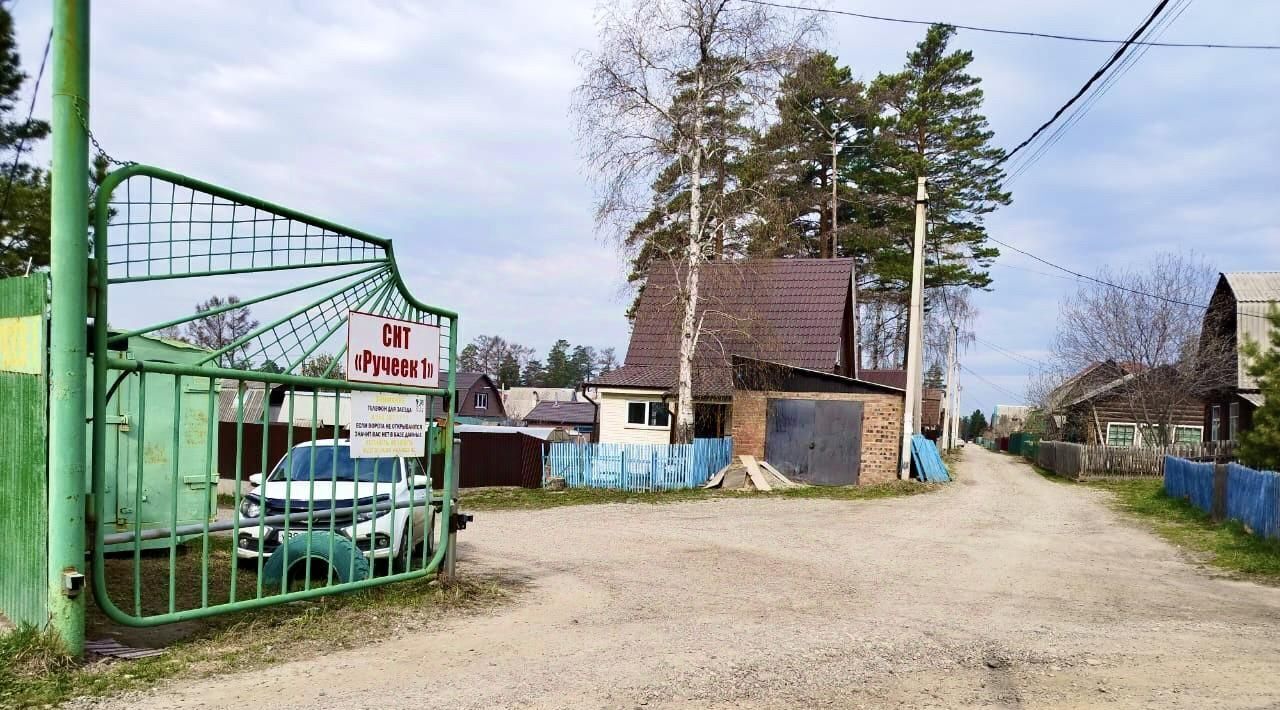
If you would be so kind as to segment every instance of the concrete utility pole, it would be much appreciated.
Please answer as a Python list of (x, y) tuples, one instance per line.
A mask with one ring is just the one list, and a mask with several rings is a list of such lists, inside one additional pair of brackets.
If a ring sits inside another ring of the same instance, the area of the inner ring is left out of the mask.
[(942, 446), (945, 451), (955, 446), (955, 430), (952, 423), (955, 404), (955, 381), (958, 329), (953, 325), (948, 341), (946, 380), (945, 418), (943, 422), (942, 441)]
[[(86, 403), (88, 223), (89, 9), (89, 0), (57, 0), (53, 3), (51, 248), (50, 261), (52, 288), (49, 353), (48, 505), (48, 597), (49, 625), (69, 652), (77, 656), (83, 653), (85, 612), (84, 575), (85, 539)], [(97, 327), (105, 327), (105, 314), (98, 314)]]
[(907, 351), (906, 396), (904, 404), (903, 434), (899, 472), (900, 479), (906, 480), (910, 478), (911, 446), (912, 435), (920, 432), (921, 397), (922, 393), (923, 331), (922, 313), (923, 309), (924, 251), (928, 197), (925, 177), (918, 177), (917, 187), (911, 292), (910, 300)]

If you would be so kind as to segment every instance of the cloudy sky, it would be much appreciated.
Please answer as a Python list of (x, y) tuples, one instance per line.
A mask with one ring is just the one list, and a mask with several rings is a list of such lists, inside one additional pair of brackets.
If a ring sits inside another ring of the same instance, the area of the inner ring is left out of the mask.
[[(594, 0), (400, 2), (303, 0), (113, 0), (94, 4), (91, 123), (105, 147), (120, 158), (162, 166), (392, 238), (411, 289), (422, 299), (460, 312), (464, 338), (494, 332), (544, 350), (557, 338), (626, 351), (624, 262), (593, 234), (592, 198), (573, 143), (567, 103), (578, 76), (574, 53), (595, 46)], [(1051, 151), (1011, 185), (1015, 202), (990, 220), (992, 236), (1074, 269), (1136, 265), (1161, 250), (1198, 250), (1221, 270), (1280, 269), (1280, 229), (1278, 225), (1280, 53), (1153, 48), (1133, 67)], [(965, 354), (964, 411), (1014, 400), (1023, 390), (1030, 360), (1046, 357), (1060, 296), (1076, 285), (1065, 275), (1012, 252), (993, 267), (993, 291), (978, 295), (978, 337), (1022, 356), (1023, 361), (981, 344)], [(1107, 46), (960, 32), (955, 45), (975, 51), (974, 73), (983, 78), (987, 113), (999, 144), (1012, 147), (1052, 113), (1114, 50)], [(1151, 0), (993, 0), (963, 4), (933, 0), (827, 0), (825, 7), (893, 16), (1113, 38), (1126, 37), (1151, 10)], [(1163, 40), (1280, 43), (1280, 5), (1269, 0), (1199, 1), (1182, 13)], [(824, 43), (861, 78), (898, 68), (924, 28), (832, 16)], [(28, 0), (15, 4), (23, 61), (33, 74), (50, 24), (48, 3)], [(208, 293), (173, 292), (173, 284), (130, 302), (150, 320), (184, 314)], [(36, 112), (48, 116), (47, 83)], [(251, 294), (254, 285), (239, 281), (226, 287)]]

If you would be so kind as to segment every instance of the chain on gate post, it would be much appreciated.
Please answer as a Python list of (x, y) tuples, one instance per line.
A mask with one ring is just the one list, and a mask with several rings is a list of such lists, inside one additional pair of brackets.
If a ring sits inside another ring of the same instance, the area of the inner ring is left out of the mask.
[(54, 0), (52, 132), (51, 251), (50, 258), (52, 286), (49, 351), (48, 534), (48, 575), (49, 625), (70, 653), (81, 655), (84, 643), (85, 597), (84, 593), (85, 538), (86, 403), (88, 224), (88, 136), (77, 116), (88, 112), (89, 82), (89, 0)]

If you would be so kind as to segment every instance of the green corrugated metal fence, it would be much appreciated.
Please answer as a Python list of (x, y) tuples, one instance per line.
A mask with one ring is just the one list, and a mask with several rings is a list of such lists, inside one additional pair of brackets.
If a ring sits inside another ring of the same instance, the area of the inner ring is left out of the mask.
[(46, 342), (45, 313), (48, 279), (42, 272), (27, 277), (0, 280), (0, 413), (0, 441), (5, 444), (0, 460), (0, 612), (17, 624), (45, 625), (48, 618), (46, 579), (48, 517), (46, 463), (47, 417)]

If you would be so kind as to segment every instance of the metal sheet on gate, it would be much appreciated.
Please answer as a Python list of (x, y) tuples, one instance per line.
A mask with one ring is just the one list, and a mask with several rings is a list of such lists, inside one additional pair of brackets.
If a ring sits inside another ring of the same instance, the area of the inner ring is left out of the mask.
[(860, 471), (861, 433), (863, 406), (861, 402), (833, 400), (769, 399), (767, 408), (765, 454), (766, 460), (789, 477), (815, 485), (852, 485), (858, 482)]
[(864, 405), (858, 401), (817, 401), (816, 406), (813, 436), (814, 445), (811, 456), (808, 482), (821, 485), (852, 485), (858, 482), (860, 470), (861, 432)]
[(767, 404), (765, 454), (765, 459), (788, 477), (808, 481), (809, 464), (816, 407), (814, 400), (792, 399), (769, 399)]
[(42, 627), (48, 622), (46, 579), (48, 520), (46, 466), (47, 420), (47, 383), (44, 365), (47, 348), (44, 320), (48, 283), (46, 274), (36, 272), (28, 277), (0, 280), (0, 320), (21, 323), (21, 328), (29, 329), (32, 316), (41, 321), (33, 339), (19, 344), (30, 351), (20, 359), (10, 352), (10, 360), (26, 363), (20, 371), (0, 368), (0, 406), (5, 414), (0, 419), (0, 442), (4, 442), (4, 455), (0, 457), (0, 574), (0, 612), (16, 624), (30, 624)]

